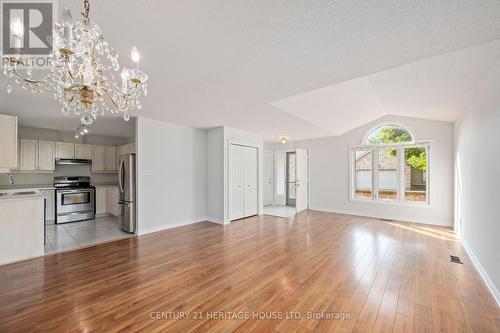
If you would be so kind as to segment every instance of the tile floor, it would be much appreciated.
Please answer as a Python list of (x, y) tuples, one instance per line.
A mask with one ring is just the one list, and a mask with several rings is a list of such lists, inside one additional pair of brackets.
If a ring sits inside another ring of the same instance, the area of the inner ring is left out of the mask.
[(131, 235), (120, 230), (118, 226), (118, 221), (116, 217), (108, 216), (110, 217), (101, 217), (94, 220), (69, 223), (57, 225), (52, 224), (47, 226), (46, 231), (46, 239), (45, 254), (47, 254), (64, 251), (125, 237), (130, 237)]
[(269, 215), (281, 217), (288, 217), (294, 215), (295, 215), (296, 209), (295, 211), (295, 207), (289, 206), (285, 206), (271, 205), (269, 206), (265, 206), (264, 209), (264, 213), (265, 215)]

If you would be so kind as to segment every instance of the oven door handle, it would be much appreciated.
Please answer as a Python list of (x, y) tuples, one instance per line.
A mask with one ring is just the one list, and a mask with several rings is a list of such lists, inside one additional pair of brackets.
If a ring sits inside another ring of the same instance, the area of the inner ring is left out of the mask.
[(74, 193), (89, 193), (93, 192), (89, 189), (90, 190), (57, 190), (57, 193), (65, 194)]

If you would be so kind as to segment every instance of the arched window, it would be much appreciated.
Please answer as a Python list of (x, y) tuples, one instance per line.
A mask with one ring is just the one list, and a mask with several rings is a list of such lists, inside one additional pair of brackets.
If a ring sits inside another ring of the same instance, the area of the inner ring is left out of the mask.
[(398, 143), (410, 143), (414, 142), (414, 138), (410, 131), (406, 128), (400, 125), (394, 124), (388, 124), (377, 127), (369, 132), (365, 137), (363, 143), (365, 145), (397, 144)]
[(380, 125), (369, 131), (362, 140), (362, 145), (351, 149), (351, 186), (352, 200), (391, 203), (420, 204), (429, 204), (430, 195), (429, 190), (429, 161), (430, 142), (416, 142), (413, 135), (409, 129), (402, 125), (391, 123)]

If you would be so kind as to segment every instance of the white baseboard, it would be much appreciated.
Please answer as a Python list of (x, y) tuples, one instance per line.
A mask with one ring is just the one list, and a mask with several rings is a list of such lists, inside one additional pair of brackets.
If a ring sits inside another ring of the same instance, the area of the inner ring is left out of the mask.
[(449, 227), (453, 227), (453, 221), (440, 220), (434, 219), (424, 219), (405, 216), (399, 216), (388, 214), (369, 214), (361, 212), (348, 210), (343, 210), (326, 208), (316, 207), (311, 207), (308, 209), (313, 210), (335, 213), (350, 215), (383, 219), (406, 222), (423, 224), (441, 226)]
[[(169, 225), (164, 225), (146, 229), (142, 231), (139, 227), (138, 234), (139, 235), (143, 235), (160, 231), (178, 227), (201, 222), (207, 221), (207, 217), (199, 217), (201, 218), (196, 218), (188, 220), (180, 221), (167, 224)], [(140, 223), (139, 226), (140, 228)]]
[(500, 293), (499, 291), (474, 253), (468, 244), (464, 239), (460, 239), (461, 243), (474, 265), (476, 269), (479, 273), (498, 305), (500, 308)]
[(224, 221), (222, 219), (211, 217), (205, 217), (204, 220), (207, 221), (214, 223), (220, 224), (224, 224)]

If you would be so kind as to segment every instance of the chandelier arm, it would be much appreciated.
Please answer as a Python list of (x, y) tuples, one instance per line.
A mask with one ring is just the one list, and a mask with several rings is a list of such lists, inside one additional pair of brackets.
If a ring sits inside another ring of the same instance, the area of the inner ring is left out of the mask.
[[(132, 94), (122, 91), (121, 88), (118, 87), (116, 83), (105, 80), (106, 81), (101, 81), (101, 86), (104, 82), (104, 84), (110, 84), (114, 91), (118, 93), (124, 97), (124, 98), (128, 98), (132, 96)], [(109, 94), (110, 93), (108, 88), (104, 87), (100, 88), (105, 91)], [(136, 88), (132, 88), (133, 90), (138, 89)]]
[[(114, 105), (115, 105), (118, 110), (120, 110), (120, 108), (113, 98), (110, 92), (110, 90), (104, 87), (102, 87), (101, 90), (106, 93), (108, 97)], [(124, 93), (120, 90), (118, 90), (117, 93), (120, 93), (124, 98), (128, 98), (126, 97), (130, 96)], [(128, 105), (127, 107), (127, 112), (128, 110)]]
[[(15, 67), (10, 70), (17, 76), (17, 77), (26, 82), (32, 84), (39, 84), (45, 82), (42, 80), (33, 80), (25, 77), (17, 71), (17, 66), (13, 66)], [(51, 76), (49, 75), (45, 76), (47, 77)]]

